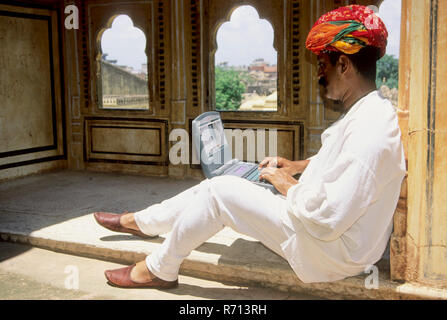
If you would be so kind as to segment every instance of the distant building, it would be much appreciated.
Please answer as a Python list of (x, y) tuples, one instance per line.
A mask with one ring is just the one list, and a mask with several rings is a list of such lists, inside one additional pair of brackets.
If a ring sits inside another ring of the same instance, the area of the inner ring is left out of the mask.
[(269, 74), (275, 74), (276, 77), (277, 70), (277, 66), (275, 65), (271, 66), (261, 58), (260, 58), (253, 61), (252, 64), (249, 65), (248, 69), (249, 73), (251, 71), (260, 71)]
[(102, 61), (107, 61), (109, 63), (113, 64), (117, 64), (117, 60), (109, 60), (107, 59), (108, 53), (104, 53), (102, 56)]
[(257, 93), (258, 95), (267, 96), (273, 94), (277, 89), (277, 66), (275, 65), (272, 66), (267, 63), (261, 58), (252, 61), (254, 62), (248, 66), (249, 75), (252, 81), (246, 84), (247, 89), (247, 93)]
[(225, 62), (222, 62), (218, 64), (218, 68), (219, 67), (226, 69), (229, 68), (229, 64), (226, 60)]
[(137, 108), (141, 109), (149, 107), (148, 83), (146, 79), (147, 75), (135, 74), (129, 71), (134, 69), (130, 68), (125, 68), (112, 63), (109, 61), (101, 60), (101, 79), (102, 99), (103, 107), (114, 108), (114, 107), (123, 108)]
[(277, 109), (277, 65), (270, 65), (262, 58), (257, 58), (248, 66), (231, 66), (226, 61), (216, 64), (217, 67), (227, 70), (233, 70), (237, 72), (241, 75), (246, 89), (243, 95), (243, 100), (239, 110), (264, 110), (269, 111)]
[(260, 96), (256, 94), (248, 95), (246, 97), (245, 102), (243, 102), (239, 109), (241, 111), (277, 111), (277, 93), (276, 91), (268, 96)]

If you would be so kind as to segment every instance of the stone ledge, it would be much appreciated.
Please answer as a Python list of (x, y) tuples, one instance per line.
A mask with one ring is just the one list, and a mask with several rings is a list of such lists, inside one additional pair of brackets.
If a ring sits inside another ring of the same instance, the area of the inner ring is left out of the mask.
[[(142, 260), (162, 243), (166, 235), (150, 240), (142, 240), (134, 236), (114, 233), (101, 227), (95, 222), (91, 212), (98, 211), (122, 212), (124, 210), (134, 212), (176, 194), (197, 183), (197, 181), (135, 176), (118, 174), (86, 172), (61, 171), (22, 178), (0, 183), (0, 240), (21, 243), (60, 252), (127, 264)], [(183, 263), (180, 272), (185, 275), (241, 285), (260, 286), (334, 299), (447, 299), (447, 290), (443, 290), (391, 282), (389, 278), (389, 269), (385, 260), (379, 263), (379, 289), (369, 289), (365, 287), (366, 274), (331, 283), (303, 284), (296, 276), (286, 261), (252, 238), (240, 235), (227, 227), (194, 251)]]
[[(196, 249), (183, 263), (180, 272), (184, 275), (211, 280), (219, 281), (229, 284), (268, 287), (283, 291), (301, 293), (331, 299), (447, 299), (447, 291), (409, 284), (400, 284), (392, 282), (384, 276), (379, 276), (379, 289), (366, 289), (365, 284), (365, 279), (367, 275), (354, 277), (330, 283), (322, 283), (304, 284), (298, 279), (288, 265), (283, 263), (274, 264), (257, 261), (247, 264), (238, 259), (218, 258), (214, 255), (207, 256)], [(29, 245), (58, 252), (65, 253), (119, 263), (130, 264), (144, 259), (151, 250), (138, 248), (130, 248), (129, 246), (119, 249), (114, 246), (93, 244), (56, 239), (37, 234), (31, 235), (3, 230), (0, 233), (1, 240)], [(240, 245), (240, 249), (249, 250), (255, 247), (264, 254), (270, 255), (270, 259), (280, 258), (266, 249), (259, 243), (247, 241)], [(134, 237), (122, 235), (122, 239)], [(205, 243), (199, 250), (207, 247)], [(156, 242), (155, 246), (160, 244)]]

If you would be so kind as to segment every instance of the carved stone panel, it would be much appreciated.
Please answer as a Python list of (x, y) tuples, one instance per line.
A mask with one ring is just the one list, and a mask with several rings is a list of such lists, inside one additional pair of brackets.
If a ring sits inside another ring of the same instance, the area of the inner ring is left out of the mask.
[(167, 156), (166, 152), (167, 134), (167, 121), (128, 119), (98, 118), (86, 118), (85, 125), (85, 155), (87, 161), (100, 162), (115, 162), (133, 164), (139, 164), (166, 165)]
[(34, 164), (51, 160), (62, 159), (64, 152), (59, 60), (59, 51), (57, 21), (57, 13), (53, 10), (35, 9), (0, 5), (0, 99), (1, 103), (0, 114), (0, 170)]

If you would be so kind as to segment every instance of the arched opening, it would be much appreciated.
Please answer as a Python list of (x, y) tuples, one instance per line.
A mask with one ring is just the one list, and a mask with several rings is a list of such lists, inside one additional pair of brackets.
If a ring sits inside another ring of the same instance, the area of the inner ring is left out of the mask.
[(377, 72), (376, 83), (383, 95), (387, 98), (397, 107), (398, 103), (399, 66), (400, 46), (401, 11), (401, 0), (384, 0), (379, 7), (378, 15), (384, 22), (389, 33), (386, 54), (383, 58), (378, 61), (377, 66)]
[(215, 63), (214, 70), (214, 104), (217, 111), (277, 111), (277, 88), (278, 84), (277, 67), (277, 52), (273, 46), (274, 32), (272, 25), (266, 20), (260, 18), (256, 9), (251, 6), (240, 6), (232, 12), (230, 20), (222, 24), (218, 30), (216, 36), (217, 48), (214, 58)]
[(143, 31), (135, 27), (130, 17), (126, 15), (119, 15), (113, 18), (113, 22), (110, 29), (105, 30), (100, 37), (100, 48), (101, 55), (98, 59), (99, 71), (98, 102), (102, 108), (111, 109), (149, 109), (148, 76), (148, 60), (145, 52), (146, 46), (146, 37)]
[[(400, 53), (402, 22), (402, 0), (384, 0), (380, 5), (378, 14), (385, 24), (388, 31), (388, 41), (386, 55), (377, 62), (377, 75), (376, 82), (379, 89), (384, 97), (388, 98), (397, 109), (402, 140), (404, 146), (406, 162), (408, 160), (408, 146), (407, 142), (408, 132), (408, 114), (405, 110), (405, 102), (403, 105), (399, 97), (399, 61), (401, 58)], [(392, 280), (404, 280), (407, 257), (406, 243), (407, 215), (407, 177), (405, 177), (401, 187), (401, 191), (396, 210), (394, 214), (394, 222), (393, 231), (390, 241), (390, 251), (385, 253), (384, 257), (390, 259), (390, 276)]]

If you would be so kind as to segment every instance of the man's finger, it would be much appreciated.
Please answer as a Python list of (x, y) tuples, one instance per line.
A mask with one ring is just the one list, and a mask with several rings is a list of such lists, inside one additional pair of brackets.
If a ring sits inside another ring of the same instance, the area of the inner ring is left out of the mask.
[(267, 181), (271, 183), (272, 183), (271, 178), (273, 177), (272, 174), (268, 173), (266, 174), (262, 174), (259, 176), (259, 180), (262, 181)]
[(274, 168), (278, 167), (278, 162), (277, 158), (272, 158), (268, 165), (268, 167), (274, 167)]
[(267, 175), (272, 174), (274, 173), (274, 169), (276, 168), (270, 167), (266, 167), (261, 171), (260, 175)]
[(266, 158), (260, 162), (259, 167), (263, 167), (264, 166), (270, 162), (271, 158)]
[(266, 180), (266, 176), (264, 175), (260, 175), (259, 177), (259, 181), (265, 181)]

